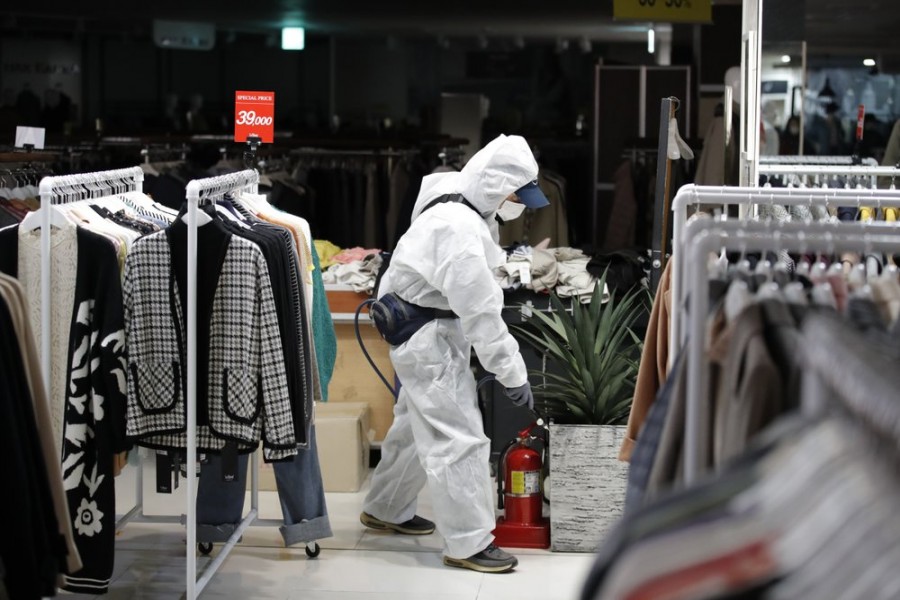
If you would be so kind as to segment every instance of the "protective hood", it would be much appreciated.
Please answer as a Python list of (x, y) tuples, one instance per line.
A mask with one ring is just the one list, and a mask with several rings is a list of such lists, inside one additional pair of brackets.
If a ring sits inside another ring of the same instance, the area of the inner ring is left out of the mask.
[(414, 221), (430, 201), (444, 194), (462, 194), (477, 210), (483, 218), (488, 219), (492, 217), (507, 197), (538, 177), (538, 165), (525, 139), (519, 136), (507, 136), (501, 134), (474, 155), (460, 172), (429, 175), (424, 178), (412, 217)]

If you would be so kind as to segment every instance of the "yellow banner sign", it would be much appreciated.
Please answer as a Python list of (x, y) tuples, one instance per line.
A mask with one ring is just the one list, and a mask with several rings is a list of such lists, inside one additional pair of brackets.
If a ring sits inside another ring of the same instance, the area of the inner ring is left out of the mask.
[(624, 20), (636, 20), (658, 22), (710, 22), (712, 18), (711, 0), (614, 0), (614, 18)]

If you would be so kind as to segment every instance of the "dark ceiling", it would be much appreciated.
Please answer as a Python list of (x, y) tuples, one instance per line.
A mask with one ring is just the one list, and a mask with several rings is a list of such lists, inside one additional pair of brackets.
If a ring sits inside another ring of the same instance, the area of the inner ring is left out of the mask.
[(900, 0), (806, 0), (806, 20), (807, 40), (811, 50), (818, 54), (832, 52), (836, 54), (860, 52), (880, 52), (888, 54), (900, 54), (900, 44), (898, 44), (898, 29), (900, 29)]
[(87, 29), (112, 23), (145, 23), (155, 18), (215, 22), (220, 28), (241, 31), (265, 30), (292, 24), (304, 25), (312, 32), (378, 33), (465, 30), (470, 33), (488, 29), (532, 28), (541, 26), (552, 28), (602, 24), (611, 21), (612, 0), (557, 0), (553, 3), (530, 0), (454, 0), (446, 2), (430, 0), (296, 0), (254, 1), (242, 0), (220, 0), (216, 2), (191, 2), (184, 0), (153, 0), (118, 2), (100, 2), (61, 0), (38, 0), (19, 4), (10, 11), (22, 22), (52, 17), (71, 22), (79, 18)]
[[(212, 21), (221, 29), (242, 32), (266, 31), (292, 24), (304, 25), (312, 33), (376, 34), (517, 35), (549, 37), (574, 33), (614, 41), (618, 32), (640, 29), (642, 34), (646, 34), (646, 24), (614, 23), (612, 19), (612, 0), (422, 0), (276, 0), (272, 1), (222, 0), (215, 2), (192, 2), (185, 0), (148, 0), (119, 2), (79, 0), (35, 0), (18, 2), (0, 10), (0, 27), (72, 29), (78, 27), (86, 31), (132, 30), (147, 28), (152, 19)], [(736, 4), (741, 0), (714, 0), (718, 4)]]
[[(248, 32), (267, 32), (291, 24), (303, 24), (312, 34), (481, 35), (541, 37), (580, 36), (609, 41), (638, 41), (646, 30), (646, 24), (613, 23), (612, 18), (612, 0), (392, 0), (274, 0), (267, 1), (233, 0), (202, 2), (183, 0), (127, 0), (118, 2), (81, 0), (10, 0), (0, 11), (0, 31), (26, 30), (41, 31), (120, 31), (137, 34), (148, 32), (152, 19), (213, 21), (221, 31)], [(900, 27), (900, 0), (764, 0), (764, 11), (792, 10), (799, 22), (786, 25), (784, 30), (804, 32), (811, 54), (846, 54), (862, 52), (900, 53), (900, 45), (896, 41)], [(715, 0), (714, 4), (740, 4), (740, 0)]]

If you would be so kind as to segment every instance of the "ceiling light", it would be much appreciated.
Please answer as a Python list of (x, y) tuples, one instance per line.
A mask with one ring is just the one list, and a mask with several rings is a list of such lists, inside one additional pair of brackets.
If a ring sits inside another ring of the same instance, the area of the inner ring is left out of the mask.
[(876, 66), (876, 62), (875, 59), (870, 58), (866, 58), (865, 60), (864, 58), (863, 65), (866, 67), (872, 67)]
[(301, 27), (283, 27), (281, 31), (281, 46), (283, 50), (303, 50), (305, 47), (305, 30)]
[(569, 48), (569, 40), (564, 38), (558, 38), (556, 44), (556, 49), (557, 53), (561, 53), (566, 52)]
[(647, 45), (648, 53), (655, 54), (655, 47), (656, 37), (655, 30), (653, 27), (649, 27), (647, 34)]
[(781, 62), (785, 64), (789, 64), (791, 61), (791, 57), (788, 55), (782, 55), (781, 58)]

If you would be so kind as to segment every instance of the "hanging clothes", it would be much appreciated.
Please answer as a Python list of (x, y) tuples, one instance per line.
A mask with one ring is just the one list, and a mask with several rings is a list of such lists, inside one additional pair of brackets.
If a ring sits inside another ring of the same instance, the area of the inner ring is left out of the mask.
[(35, 599), (55, 595), (60, 575), (66, 571), (77, 572), (82, 565), (74, 537), (55, 442), (50, 424), (49, 406), (22, 288), (16, 280), (0, 273), (0, 387), (2, 391), (0, 405), (2, 434), (0, 440), (4, 448), (0, 465), (4, 480), (16, 483), (16, 493), (7, 496), (5, 508), (12, 517), (7, 524), (5, 534), (0, 542), (0, 588), (12, 598)]
[[(198, 229), (198, 329), (198, 364), (204, 366), (197, 370), (197, 446), (200, 451), (220, 451), (228, 441), (249, 452), (261, 439), (267, 461), (286, 458), (297, 453), (290, 398), (271, 280), (261, 248), (228, 232), (218, 219)], [(186, 448), (185, 420), (184, 345), (187, 283), (186, 262), (187, 227), (180, 218), (163, 232), (140, 238), (127, 259), (124, 286), (127, 343), (129, 353), (128, 408), (127, 435), (142, 445), (158, 448)]]
[[(333, 533), (328, 515), (315, 436), (315, 425), (310, 428), (308, 445), (291, 458), (274, 463), (273, 469), (284, 521), (280, 531), (284, 542), (287, 547), (332, 537)], [(197, 543), (225, 543), (242, 521), (247, 485), (247, 455), (239, 458), (237, 475), (233, 481), (224, 481), (222, 457), (210, 455), (208, 462), (201, 466), (201, 475), (198, 485), (197, 508)]]
[[(307, 431), (310, 420), (307, 404), (314, 397), (311, 349), (312, 344), (308, 332), (309, 328), (305, 286), (294, 246), (294, 240), (290, 232), (282, 226), (274, 225), (251, 216), (241, 225), (238, 220), (223, 219), (221, 223), (231, 233), (257, 244), (261, 249), (266, 260), (273, 291), (280, 332), (289, 393), (291, 400), (295, 434), (298, 445), (304, 446), (307, 442)], [(239, 214), (234, 204), (224, 204)]]
[[(64, 589), (75, 592), (105, 593), (112, 575), (114, 558), (115, 496), (113, 456), (130, 448), (125, 436), (125, 354), (122, 291), (116, 252), (107, 239), (78, 226), (74, 229), (76, 265), (74, 274), (58, 272), (60, 276), (51, 278), (52, 296), (57, 302), (51, 307), (52, 315), (69, 314), (65, 324), (51, 323), (69, 333), (57, 344), (51, 344), (51, 348), (67, 348), (62, 368), (51, 369), (51, 418), (61, 424), (60, 438), (53, 436), (59, 446), (69, 512), (83, 568), (66, 575)], [(28, 256), (31, 251), (27, 238), (32, 232), (19, 232), (19, 226), (0, 231), (0, 255)], [(52, 373), (65, 373), (63, 387), (54, 391)], [(57, 266), (71, 257), (55, 253), (53, 266)], [(39, 314), (31, 310), (32, 326), (40, 323)], [(68, 239), (74, 230), (56, 230)], [(35, 298), (26, 291), (30, 306), (35, 306)], [(35, 274), (29, 271), (22, 274), (31, 282)], [(54, 353), (52, 365), (60, 358)], [(61, 301), (69, 307), (57, 308)]]
[(669, 325), (672, 308), (671, 291), (671, 271), (673, 262), (670, 258), (663, 272), (653, 303), (644, 342), (635, 390), (624, 441), (618, 458), (623, 461), (628, 461), (648, 413), (657, 396), (658, 391), (668, 377), (669, 345)]
[(756, 439), (747, 451), (696, 484), (628, 513), (604, 542), (582, 592), (582, 600), (667, 597), (684, 600), (723, 598), (891, 598), (900, 583), (894, 564), (900, 531), (893, 516), (900, 491), (895, 465), (900, 441), (895, 434), (899, 416), (892, 392), (898, 384), (894, 366), (900, 357), (900, 348), (882, 326), (876, 336), (834, 313), (807, 310), (801, 353), (793, 357), (793, 368), (808, 370), (818, 383), (802, 391), (804, 398), (822, 404), (823, 410), (783, 416)]
[(315, 270), (313, 274), (313, 297), (319, 300), (314, 302), (312, 321), (313, 337), (323, 402), (328, 400), (328, 388), (334, 372), (338, 350), (336, 333), (326, 294), (323, 280), (322, 269), (315, 245), (312, 249), (312, 254)]

